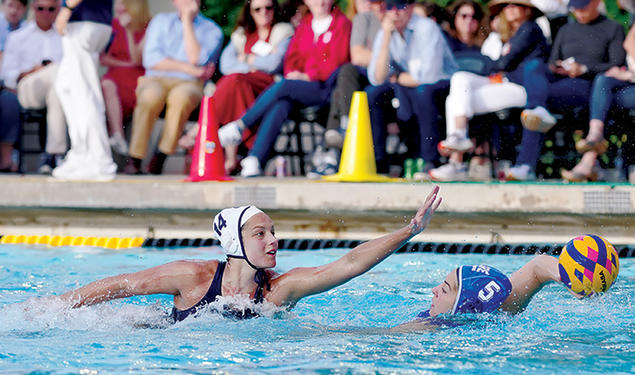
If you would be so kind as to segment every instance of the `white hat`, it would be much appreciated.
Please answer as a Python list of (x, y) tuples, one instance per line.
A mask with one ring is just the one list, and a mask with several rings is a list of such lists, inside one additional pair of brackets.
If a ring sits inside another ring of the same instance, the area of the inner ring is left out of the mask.
[(242, 226), (253, 216), (263, 212), (256, 207), (251, 206), (245, 206), (229, 208), (224, 209), (215, 216), (213, 222), (213, 234), (220, 242), (221, 246), (228, 257), (233, 257), (247, 259), (243, 245), (241, 230)]

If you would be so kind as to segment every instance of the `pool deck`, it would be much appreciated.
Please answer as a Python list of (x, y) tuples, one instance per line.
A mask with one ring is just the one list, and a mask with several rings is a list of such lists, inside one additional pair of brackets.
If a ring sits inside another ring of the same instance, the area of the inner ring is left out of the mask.
[[(171, 238), (209, 238), (211, 217), (223, 207), (254, 204), (267, 211), (275, 221), (279, 238), (368, 239), (395, 229), (407, 221), (423, 201), (434, 184), (427, 182), (351, 183), (334, 183), (308, 180), (304, 178), (262, 178), (238, 179), (226, 182), (184, 183), (185, 176), (119, 176), (111, 182), (67, 182), (36, 175), (2, 175), (0, 179), (0, 234), (108, 236)], [(501, 242), (512, 243), (542, 242), (561, 243), (578, 234), (593, 233), (607, 237), (617, 244), (635, 244), (635, 184), (563, 184), (558, 182), (508, 183), (440, 183), (443, 202), (429, 228), (414, 240), (437, 242), (442, 241), (479, 243)]]

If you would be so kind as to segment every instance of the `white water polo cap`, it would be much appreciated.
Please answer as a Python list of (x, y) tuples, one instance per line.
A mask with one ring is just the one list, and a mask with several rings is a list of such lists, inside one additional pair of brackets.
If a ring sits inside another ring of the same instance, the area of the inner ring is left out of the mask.
[(241, 228), (249, 219), (255, 215), (264, 212), (254, 206), (250, 205), (248, 206), (234, 207), (224, 209), (215, 216), (213, 222), (213, 234), (220, 242), (221, 246), (228, 257), (232, 257), (245, 259), (249, 263), (245, 253), (242, 238)]

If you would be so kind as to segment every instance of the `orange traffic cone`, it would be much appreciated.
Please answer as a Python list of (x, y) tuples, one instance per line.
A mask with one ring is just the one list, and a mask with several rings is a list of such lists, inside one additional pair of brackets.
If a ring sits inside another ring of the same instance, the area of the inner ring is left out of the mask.
[(219, 181), (226, 181), (233, 180), (225, 173), (224, 162), (224, 154), (218, 138), (218, 124), (214, 108), (214, 101), (213, 97), (203, 97), (200, 108), (199, 121), (199, 129), (193, 151), (189, 178), (185, 181), (193, 182), (206, 181), (212, 180)]

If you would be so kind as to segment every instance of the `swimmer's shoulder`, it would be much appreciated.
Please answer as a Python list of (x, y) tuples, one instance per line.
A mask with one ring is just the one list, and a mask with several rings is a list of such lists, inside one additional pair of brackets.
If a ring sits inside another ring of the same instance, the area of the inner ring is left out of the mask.
[(295, 288), (294, 288), (300, 280), (302, 272), (299, 272), (300, 268), (295, 268), (282, 274), (279, 274), (270, 269), (266, 270), (269, 281), (270, 282), (271, 290), (266, 292), (264, 296), (267, 301), (279, 306), (293, 306), (297, 301), (292, 295)]
[(172, 276), (192, 282), (196, 283), (208, 281), (212, 279), (219, 265), (219, 260), (178, 260), (165, 264), (159, 267), (165, 268)]

